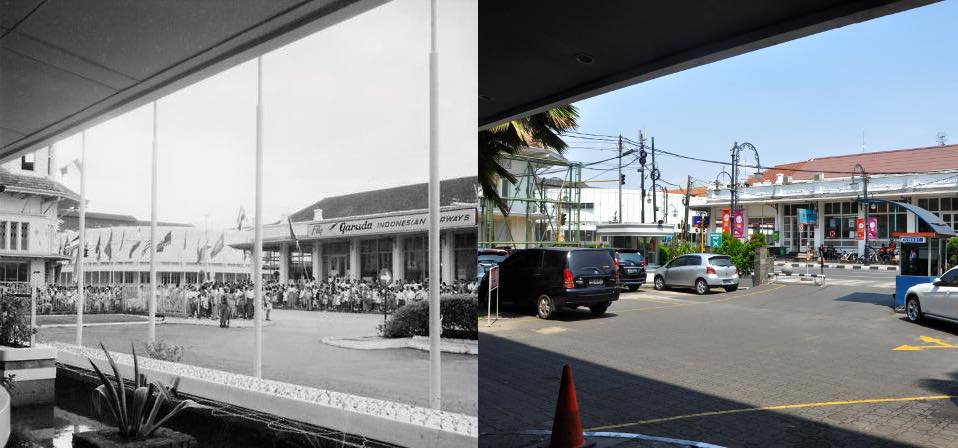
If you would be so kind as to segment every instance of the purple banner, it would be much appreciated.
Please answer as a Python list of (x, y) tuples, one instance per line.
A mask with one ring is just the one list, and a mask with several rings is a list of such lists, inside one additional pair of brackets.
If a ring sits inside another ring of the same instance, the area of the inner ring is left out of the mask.
[(743, 209), (737, 209), (732, 212), (733, 228), (733, 237), (738, 238), (745, 238), (745, 230), (744, 213)]
[(877, 217), (871, 217), (871, 215), (868, 219), (868, 240), (873, 241), (877, 239)]

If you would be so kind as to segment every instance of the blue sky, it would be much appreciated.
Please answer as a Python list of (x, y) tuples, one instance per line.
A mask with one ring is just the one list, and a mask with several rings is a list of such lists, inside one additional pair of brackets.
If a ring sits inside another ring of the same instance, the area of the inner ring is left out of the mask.
[[(947, 132), (949, 143), (958, 144), (958, 25), (958, 1), (947, 1), (815, 35), (670, 75), (576, 103), (581, 113), (579, 131), (624, 136), (636, 141), (639, 129), (656, 138), (656, 147), (697, 157), (728, 160), (732, 143), (748, 141), (758, 148), (763, 166), (817, 157), (861, 152), (863, 131), (866, 151), (932, 146), (937, 144), (936, 133)], [(721, 166), (664, 156), (657, 159), (664, 179), (684, 185), (687, 174), (713, 182)], [(591, 149), (571, 149), (567, 155), (572, 160), (591, 161), (614, 156), (614, 152), (590, 148), (613, 148), (613, 144), (569, 140), (570, 144)], [(638, 188), (639, 178), (634, 168), (622, 171), (627, 174), (626, 187)], [(584, 178), (615, 179), (615, 170), (605, 173), (585, 170)], [(614, 182), (595, 185), (614, 188)]]

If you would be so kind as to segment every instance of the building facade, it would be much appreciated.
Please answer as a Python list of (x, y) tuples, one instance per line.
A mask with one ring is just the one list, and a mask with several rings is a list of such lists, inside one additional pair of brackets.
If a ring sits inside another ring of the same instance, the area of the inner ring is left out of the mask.
[(59, 224), (59, 213), (78, 206), (79, 196), (58, 182), (55, 168), (55, 161), (50, 150), (45, 148), (0, 165), (0, 282), (28, 282), (34, 280), (45, 282), (54, 281), (61, 261), (66, 258), (60, 253), (56, 236)]
[[(958, 231), (958, 145), (950, 145), (819, 158), (772, 167), (758, 177), (750, 179), (750, 185), (738, 189), (738, 208), (742, 209), (747, 236), (759, 233), (767, 237), (771, 246), (778, 247), (785, 253), (794, 253), (824, 244), (841, 250), (864, 253), (865, 242), (856, 231), (858, 220), (865, 218), (866, 208), (857, 201), (864, 196), (865, 183), (856, 164), (866, 172), (868, 198), (883, 199), (914, 204), (930, 211)], [(875, 247), (890, 243), (896, 233), (929, 231), (925, 223), (917, 222), (914, 215), (900, 208), (886, 204), (869, 204), (867, 212), (870, 220), (876, 221), (877, 231), (874, 238), (869, 238), (869, 245)], [(711, 232), (722, 232), (722, 211), (730, 206), (731, 193), (728, 188), (709, 190), (706, 207), (712, 217)], [(810, 209), (816, 212), (816, 222), (807, 225), (799, 222), (799, 209)]]
[[(386, 271), (393, 280), (424, 281), (428, 274), (428, 186), (424, 183), (393, 188), (325, 198), (276, 223), (265, 225), (263, 231), (264, 275), (280, 281), (316, 279), (320, 281), (337, 277), (366, 280), (378, 279)], [(476, 204), (476, 176), (441, 181), (440, 253), (442, 282), (474, 279), (476, 274), (477, 215)], [(246, 234), (246, 240), (232, 245), (236, 250), (252, 250), (252, 232)]]

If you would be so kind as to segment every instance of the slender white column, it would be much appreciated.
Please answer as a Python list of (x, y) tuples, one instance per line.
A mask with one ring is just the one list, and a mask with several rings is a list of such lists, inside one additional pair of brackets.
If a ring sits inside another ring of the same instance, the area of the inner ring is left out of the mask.
[(76, 271), (77, 291), (78, 296), (76, 302), (77, 310), (76, 345), (82, 346), (83, 339), (82, 335), (83, 325), (83, 311), (85, 302), (84, 285), (84, 253), (86, 245), (85, 238), (85, 210), (86, 174), (87, 168), (85, 158), (86, 146), (85, 131), (81, 131), (81, 138), (80, 188), (79, 215), (79, 239), (78, 243)]
[(441, 363), (440, 340), (441, 327), (440, 314), (440, 234), (439, 229), (440, 207), (439, 163), (438, 139), (439, 135), (438, 120), (438, 63), (437, 40), (437, 0), (430, 0), (430, 20), (429, 89), (429, 215), (429, 297), (430, 378), (429, 399), (430, 407), (441, 410)]
[(255, 192), (254, 234), (253, 263), (253, 275), (255, 299), (254, 311), (255, 341), (254, 375), (258, 378), (262, 378), (262, 308), (263, 304), (262, 293), (262, 213), (263, 153), (263, 128), (262, 81), (262, 57), (257, 57), (257, 96), (256, 119)]
[(157, 185), (158, 135), (157, 102), (153, 101), (153, 128), (152, 151), (151, 214), (150, 241), (152, 247), (150, 250), (150, 288), (149, 305), (148, 342), (154, 342), (156, 338), (156, 328), (155, 324), (156, 306), (156, 287), (157, 283), (156, 260), (157, 234)]

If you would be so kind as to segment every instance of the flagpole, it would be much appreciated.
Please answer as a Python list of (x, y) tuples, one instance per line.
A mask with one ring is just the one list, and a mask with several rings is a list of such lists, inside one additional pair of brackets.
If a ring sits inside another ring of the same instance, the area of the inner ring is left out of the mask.
[(262, 378), (262, 307), (263, 303), (262, 296), (262, 203), (263, 171), (262, 167), (263, 161), (263, 115), (262, 92), (262, 56), (257, 58), (257, 94), (256, 117), (255, 180), (255, 202), (253, 275), (255, 300), (254, 307), (255, 344), (254, 373), (255, 377)]
[(439, 131), (438, 126), (438, 69), (437, 30), (438, 26), (437, 0), (430, 0), (430, 50), (428, 58), (429, 68), (429, 182), (428, 194), (430, 223), (429, 230), (429, 324), (430, 370), (429, 404), (433, 409), (441, 409), (441, 366), (440, 335), (441, 331), (439, 286), (440, 282), (440, 246), (439, 221), (440, 199), (438, 144)]
[(148, 342), (155, 342), (156, 338), (156, 286), (157, 281), (156, 262), (156, 250), (157, 242), (156, 238), (157, 224), (157, 170), (158, 148), (157, 123), (157, 102), (153, 101), (153, 110), (152, 156), (151, 209), (150, 243), (153, 247), (151, 248), (150, 265), (150, 290), (149, 305)]
[(77, 266), (76, 272), (77, 290), (78, 295), (77, 304), (76, 345), (82, 346), (83, 338), (82, 332), (83, 326), (83, 311), (85, 303), (83, 258), (85, 249), (85, 214), (86, 170), (85, 152), (86, 144), (85, 131), (81, 131), (81, 138), (80, 188), (79, 221), (79, 240)]

